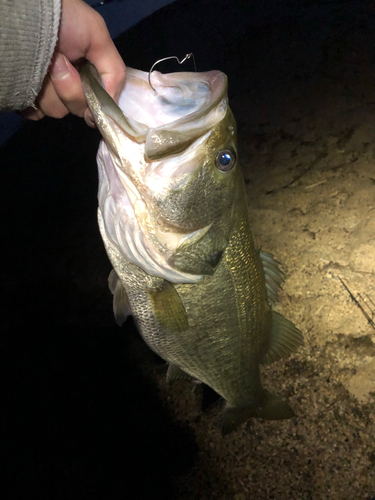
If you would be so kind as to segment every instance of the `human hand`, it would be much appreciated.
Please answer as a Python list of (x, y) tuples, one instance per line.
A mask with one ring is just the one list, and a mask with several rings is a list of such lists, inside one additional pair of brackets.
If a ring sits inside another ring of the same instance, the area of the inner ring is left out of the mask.
[(104, 19), (93, 9), (81, 0), (62, 0), (62, 11), (58, 36), (58, 40), (49, 70), (44, 80), (42, 88), (36, 100), (37, 109), (28, 108), (21, 113), (30, 120), (41, 120), (45, 115), (56, 118), (62, 118), (70, 112), (85, 119), (86, 123), (91, 127), (95, 126), (82, 90), (81, 80), (78, 71), (72, 64), (82, 58), (90, 60), (96, 67), (101, 77), (107, 91), (116, 101), (125, 81), (126, 67), (113, 42), (107, 29)]

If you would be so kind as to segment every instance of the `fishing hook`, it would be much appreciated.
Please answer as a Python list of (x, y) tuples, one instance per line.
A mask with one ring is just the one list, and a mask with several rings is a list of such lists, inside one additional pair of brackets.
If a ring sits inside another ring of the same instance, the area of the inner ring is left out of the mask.
[(148, 80), (149, 84), (152, 89), (156, 94), (156, 89), (152, 86), (151, 81), (151, 74), (155, 66), (160, 63), (164, 61), (172, 59), (176, 59), (179, 65), (183, 64), (186, 60), (192, 58), (193, 60), (195, 71), (197, 71), (195, 60), (193, 53), (189, 53), (180, 61), (177, 56), (171, 56), (163, 58), (155, 62), (152, 66), (149, 72), (148, 76)]

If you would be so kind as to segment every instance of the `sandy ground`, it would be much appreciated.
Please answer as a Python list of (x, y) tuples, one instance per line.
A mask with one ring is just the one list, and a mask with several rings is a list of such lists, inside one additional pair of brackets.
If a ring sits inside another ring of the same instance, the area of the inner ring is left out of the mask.
[[(269, 2), (275, 10), (255, 24), (250, 2), (238, 1), (237, 12), (229, 1), (179, 1), (147, 20), (117, 40), (122, 55), (130, 66), (146, 69), (160, 57), (194, 51), (200, 70), (221, 69), (229, 75), (230, 103), (238, 122), (239, 152), (245, 178), (253, 227), (258, 245), (280, 261), (287, 276), (277, 309), (294, 322), (304, 334), (305, 345), (289, 358), (262, 369), (264, 387), (284, 397), (293, 407), (297, 417), (285, 422), (251, 421), (223, 440), (218, 425), (223, 403), (205, 387), (181, 381), (169, 386), (165, 380), (165, 365), (145, 346), (129, 321), (121, 330), (114, 324), (107, 278), (110, 268), (96, 225), (96, 180), (95, 155), (100, 137), (78, 120), (48, 121), (27, 125), (3, 150), (2, 203), (5, 264), (2, 271), (4, 340), (1, 345), (1, 364), (6, 370), (1, 432), (4, 478), (11, 479), (8, 498), (117, 499), (162, 498), (174, 500), (369, 500), (375, 498), (375, 328), (375, 213), (375, 20), (371, 2), (301, 1)], [(282, 6), (290, 10), (283, 17), (274, 15)]]

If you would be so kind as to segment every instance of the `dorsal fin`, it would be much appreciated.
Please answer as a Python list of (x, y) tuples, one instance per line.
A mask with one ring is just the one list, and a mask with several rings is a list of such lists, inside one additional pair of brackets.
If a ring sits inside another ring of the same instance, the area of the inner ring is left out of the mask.
[(301, 332), (296, 328), (294, 324), (275, 311), (272, 311), (272, 324), (270, 336), (270, 342), (268, 350), (261, 361), (261, 364), (268, 365), (288, 355), (292, 352), (298, 349), (299, 346), (303, 344), (303, 337)]
[(278, 292), (281, 288), (281, 286), (284, 281), (285, 274), (277, 267), (281, 264), (274, 259), (272, 254), (264, 251), (260, 251), (260, 256), (262, 263), (266, 282), (266, 286), (268, 298), (269, 305), (272, 307), (278, 300)]
[[(269, 343), (269, 348), (262, 360), (262, 364), (270, 364), (278, 360), (296, 350), (303, 342), (303, 338), (301, 332), (296, 328), (294, 324), (276, 312), (272, 310), (272, 324)], [(276, 261), (271, 253), (260, 251), (260, 256), (263, 266), (266, 283), (268, 302), (271, 307), (278, 301), (278, 293), (284, 280), (285, 275), (279, 268), (280, 263)]]

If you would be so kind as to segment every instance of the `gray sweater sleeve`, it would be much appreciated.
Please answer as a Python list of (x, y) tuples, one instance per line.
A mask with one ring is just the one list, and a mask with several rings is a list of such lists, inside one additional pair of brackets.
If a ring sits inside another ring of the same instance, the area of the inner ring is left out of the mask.
[(0, 110), (5, 111), (23, 109), (33, 104), (41, 88), (43, 80), (47, 72), (56, 44), (60, 18), (61, 0), (0, 0)]

